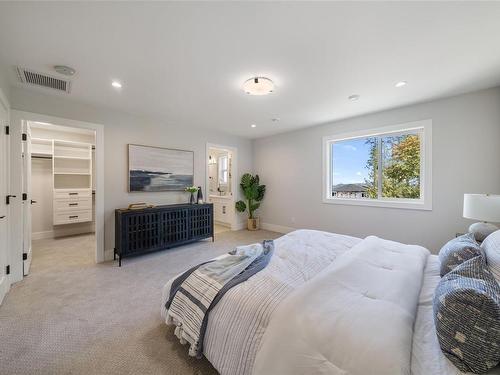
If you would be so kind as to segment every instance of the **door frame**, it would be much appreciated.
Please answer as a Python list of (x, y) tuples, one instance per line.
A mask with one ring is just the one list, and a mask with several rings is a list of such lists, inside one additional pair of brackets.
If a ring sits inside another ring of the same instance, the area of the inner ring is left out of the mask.
[[(12, 222), (10, 212), (10, 208), (8, 205), (6, 208), (6, 217), (5, 217), (7, 229), (7, 235), (5, 247), (5, 253), (3, 257), (6, 263), (1, 267), (4, 267), (11, 264), (11, 255), (10, 251), (11, 231), (10, 227)], [(6, 142), (7, 144), (7, 151), (6, 153), (7, 161), (5, 165), (6, 169), (5, 174), (7, 181), (5, 181), (6, 193), (10, 195), (10, 166), (11, 162), (10, 147), (10, 136), (7, 136)], [(12, 280), (12, 270), (8, 276), (4, 270), (5, 274), (2, 278), (6, 278), (0, 284), (0, 306), (2, 303), (4, 298), (9, 291)], [(0, 87), (0, 105), (6, 110), (7, 126), (10, 126), (10, 104), (4, 91)], [(5, 132), (3, 126), (0, 131)], [(6, 199), (3, 195), (0, 199)]]
[[(232, 159), (231, 172), (232, 176), (231, 181), (232, 203), (234, 205), (239, 195), (238, 189), (237, 177), (238, 179), (238, 155), (237, 148), (233, 146), (229, 146), (218, 144), (210, 143), (206, 143), (205, 168), (205, 192), (206, 202), (209, 198), (209, 168), (208, 164), (209, 158), (209, 150), (212, 148), (227, 150), (232, 153)], [(234, 213), (231, 222), (231, 231), (239, 230), (243, 228), (244, 224), (240, 223), (238, 219), (238, 214), (234, 208)]]
[[(11, 110), (11, 128), (14, 128), (11, 134), (17, 137), (11, 137), (11, 145), (17, 145), (10, 149), (16, 149), (21, 146), (21, 142), (22, 126), (23, 122), (42, 122), (70, 127), (95, 130), (95, 177), (95, 187), (96, 191), (95, 200), (95, 259), (96, 263), (105, 262), (104, 239), (104, 130), (104, 126), (99, 124), (35, 113), (23, 111)], [(22, 246), (12, 246), (10, 250), (14, 253), (12, 259), (20, 259), (12, 270), (13, 280), (18, 281), (22, 280)], [(11, 188), (14, 187), (16, 192), (11, 194), (22, 195), (22, 184), (19, 183), (22, 179), (23, 168), (11, 168)], [(11, 233), (22, 233), (22, 216), (20, 200), (16, 200), (15, 210), (21, 212), (20, 218), (13, 223), (16, 227)], [(19, 150), (12, 150), (11, 155), (11, 166), (15, 163), (20, 167), (22, 164), (22, 156)]]

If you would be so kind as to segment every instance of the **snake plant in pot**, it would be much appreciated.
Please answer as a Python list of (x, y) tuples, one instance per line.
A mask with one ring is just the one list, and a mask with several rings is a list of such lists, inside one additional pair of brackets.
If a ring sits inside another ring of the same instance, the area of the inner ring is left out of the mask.
[(259, 218), (255, 216), (255, 211), (260, 207), (260, 203), (263, 199), (265, 194), (266, 186), (260, 184), (259, 176), (257, 175), (253, 176), (247, 173), (242, 176), (240, 186), (246, 201), (241, 200), (235, 203), (235, 207), (238, 212), (244, 212), (248, 209), (248, 217), (247, 226), (248, 230), (258, 230), (260, 226)]

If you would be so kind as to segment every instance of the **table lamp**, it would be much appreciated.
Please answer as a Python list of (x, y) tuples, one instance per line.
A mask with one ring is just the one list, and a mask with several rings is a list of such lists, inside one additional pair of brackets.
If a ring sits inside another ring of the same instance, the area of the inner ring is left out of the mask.
[(488, 194), (464, 194), (463, 215), (464, 218), (479, 220), (482, 221), (470, 225), (469, 232), (473, 233), (476, 240), (481, 242), (490, 234), (499, 229), (499, 227), (490, 222), (500, 222), (500, 195)]

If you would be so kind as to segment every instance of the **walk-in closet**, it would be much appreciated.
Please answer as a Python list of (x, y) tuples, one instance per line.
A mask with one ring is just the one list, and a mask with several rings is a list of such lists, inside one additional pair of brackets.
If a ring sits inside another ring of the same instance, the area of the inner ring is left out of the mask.
[[(31, 163), (26, 165), (28, 174), (27, 178), (31, 192), (31, 233), (34, 253), (37, 249), (50, 248), (57, 248), (53, 242), (60, 238), (70, 236), (81, 236), (77, 240), (81, 240), (83, 235), (93, 236), (95, 228), (95, 131), (67, 126), (35, 122), (29, 122), (26, 137), (29, 145), (25, 156), (30, 156)], [(94, 249), (85, 249), (89, 254), (93, 254)], [(94, 241), (86, 241), (90, 244), (94, 245)]]

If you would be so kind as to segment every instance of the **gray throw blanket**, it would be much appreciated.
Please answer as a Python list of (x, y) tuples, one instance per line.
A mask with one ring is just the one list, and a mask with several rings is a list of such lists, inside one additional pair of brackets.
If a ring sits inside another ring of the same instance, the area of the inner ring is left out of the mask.
[(262, 243), (239, 247), (231, 252), (225, 257), (200, 264), (190, 269), (173, 281), (170, 291), (169, 299), (166, 304), (167, 314), (167, 324), (176, 324), (175, 334), (183, 344), (190, 343), (189, 355), (201, 358), (203, 351), (203, 341), (207, 325), (209, 313), (224, 295), (228, 291), (233, 287), (245, 281), (267, 266), (271, 258), (274, 248), (274, 241), (266, 240)]

